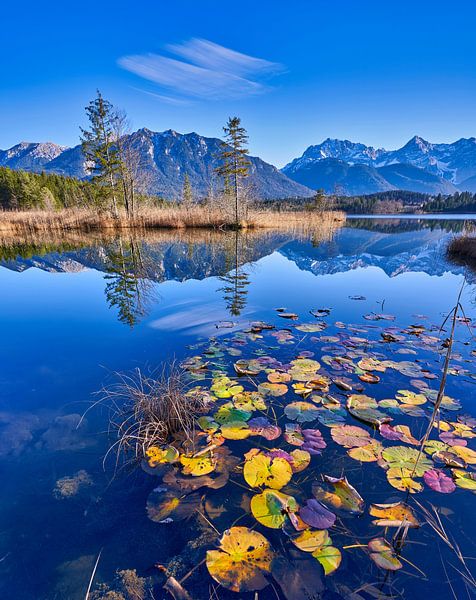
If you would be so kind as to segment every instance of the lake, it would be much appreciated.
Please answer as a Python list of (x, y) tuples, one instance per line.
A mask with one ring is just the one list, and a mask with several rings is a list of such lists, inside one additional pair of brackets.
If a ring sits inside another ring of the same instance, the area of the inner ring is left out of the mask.
[[(163, 592), (163, 565), (180, 580), (193, 598), (255, 598), (253, 591), (230, 592), (230, 572), (203, 562), (207, 550), (219, 548), (216, 535), (231, 527), (248, 527), (264, 536), (282, 563), (278, 574), (253, 566), (271, 584), (259, 591), (259, 599), (299, 597), (306, 585), (326, 598), (420, 597), (429, 593), (435, 599), (472, 597), (475, 590), (470, 572), (474, 565), (474, 514), (475, 340), (471, 324), (476, 317), (476, 275), (444, 258), (447, 241), (465, 226), (459, 218), (352, 218), (341, 228), (326, 231), (162, 232), (105, 239), (97, 236), (3, 241), (0, 245), (0, 366), (0, 476), (0, 597), (20, 600), (83, 599), (99, 553), (91, 598), (149, 598), (145, 591), (135, 596), (115, 574), (119, 570), (135, 570), (158, 598), (172, 597)], [(226, 485), (179, 489), (170, 482), (187, 475), (185, 462), (160, 466), (125, 464), (113, 451), (104, 459), (115, 433), (110, 427), (110, 403), (100, 400), (122, 374), (153, 374), (172, 361), (185, 366), (190, 385), (215, 389), (209, 422), (201, 425), (218, 448), (211, 469), (218, 459)], [(271, 488), (283, 495), (274, 528), (255, 515), (252, 497), (263, 493), (264, 483), (253, 486), (243, 474), (257, 455), (289, 474), (290, 481)], [(444, 402), (422, 457), (392, 455), (388, 448), (405, 448), (417, 452), (430, 420), (442, 372), (452, 320), (444, 322), (464, 284), (454, 343)], [(406, 502), (421, 527), (417, 528), (377, 526), (369, 505)], [(316, 549), (321, 560), (299, 548), (300, 526), (324, 531), (322, 517), (332, 519), (328, 534), (333, 542)], [(239, 406), (233, 385), (258, 393), (264, 404), (260, 409)], [(289, 453), (308, 448), (310, 464), (299, 470)], [(376, 539), (403, 546), (398, 552), (367, 543)], [(167, 512), (164, 502), (174, 497), (183, 509)], [(351, 489), (336, 483), (322, 476), (348, 479)], [(326, 555), (326, 548), (338, 548), (339, 558)], [(318, 514), (313, 513), (312, 497), (320, 499)], [(237, 360), (250, 375), (235, 373)], [(301, 432), (310, 428), (311, 443)], [(354, 508), (346, 507), (341, 491)]]

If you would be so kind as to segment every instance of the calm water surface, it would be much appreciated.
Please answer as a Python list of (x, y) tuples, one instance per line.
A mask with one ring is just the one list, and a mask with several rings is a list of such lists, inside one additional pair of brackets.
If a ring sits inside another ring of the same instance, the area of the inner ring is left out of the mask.
[[(397, 320), (389, 325), (404, 328), (414, 323), (440, 324), (454, 303), (466, 275), (462, 301), (467, 317), (476, 318), (474, 277), (462, 267), (448, 263), (443, 254), (448, 239), (463, 227), (462, 220), (353, 219), (333, 234), (296, 235), (280, 232), (246, 234), (158, 233), (139, 239), (126, 237), (114, 240), (28, 241), (0, 248), (0, 480), (0, 598), (30, 600), (83, 598), (98, 551), (102, 550), (96, 581), (111, 582), (117, 569), (136, 569), (142, 576), (152, 575), (156, 563), (163, 564), (183, 551), (190, 534), (186, 527), (160, 525), (147, 519), (145, 499), (158, 482), (138, 469), (113, 476), (112, 464), (103, 469), (103, 457), (108, 444), (106, 411), (91, 410), (82, 421), (81, 417), (102, 387), (114, 379), (114, 372), (157, 368), (163, 361), (197, 354), (194, 344), (211, 336), (225, 341), (252, 321), (263, 320), (281, 328), (293, 326), (274, 310), (283, 306), (310, 323), (309, 309), (332, 308), (328, 321), (332, 336), (335, 322), (372, 327), (362, 316), (373, 312), (394, 314)], [(435, 598), (470, 597), (457, 572), (458, 562), (445, 546), (416, 539), (407, 556), (428, 576), (425, 580), (407, 564), (386, 592), (405, 598), (418, 598), (429, 592)], [(452, 496), (434, 493), (429, 499), (451, 519), (454, 537), (466, 556), (476, 556), (471, 541), (474, 537), (474, 497), (469, 490), (457, 489)], [(341, 587), (333, 591), (343, 597), (358, 586), (359, 563), (345, 557), (341, 568), (332, 577)], [(463, 402), (465, 411), (474, 413), (474, 378), (450, 379), (448, 393)], [(459, 326), (457, 352), (469, 352), (474, 346), (469, 328)], [(381, 582), (384, 576), (367, 558), (361, 582)], [(376, 486), (357, 473), (353, 477), (363, 498)], [(78, 489), (59, 491), (58, 480), (76, 476)], [(398, 499), (402, 494), (392, 489), (380, 502)], [(217, 598), (239, 597), (219, 588)], [(262, 591), (259, 598), (276, 597), (275, 591)], [(442, 567), (439, 553), (443, 553), (447, 574)], [(370, 598), (364, 589), (357, 598)]]

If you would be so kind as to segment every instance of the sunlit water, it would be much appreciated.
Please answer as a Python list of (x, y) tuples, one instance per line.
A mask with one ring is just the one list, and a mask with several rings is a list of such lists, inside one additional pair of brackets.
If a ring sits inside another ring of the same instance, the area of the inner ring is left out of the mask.
[[(339, 322), (369, 326), (362, 316), (374, 312), (396, 315), (394, 325), (402, 328), (417, 322), (440, 324), (456, 300), (466, 275), (462, 303), (467, 316), (474, 319), (476, 291), (471, 272), (446, 260), (443, 252), (450, 237), (462, 228), (462, 221), (383, 219), (353, 219), (330, 237), (271, 232), (241, 236), (233, 234), (157, 234), (141, 239), (71, 242), (62, 247), (45, 242), (2, 247), (0, 266), (0, 478), (0, 597), (34, 600), (84, 597), (96, 556), (102, 551), (95, 581), (111, 582), (117, 569), (136, 569), (143, 577), (156, 573), (155, 564), (164, 564), (184, 550), (191, 528), (155, 524), (146, 517), (145, 502), (158, 481), (138, 469), (113, 475), (113, 464), (102, 464), (108, 444), (106, 410), (94, 409), (81, 419), (103, 386), (114, 380), (114, 372), (154, 369), (173, 357), (179, 360), (198, 352), (190, 346), (213, 335), (225, 340), (254, 321), (263, 320), (279, 327), (293, 327), (274, 310), (282, 306), (298, 314), (303, 322), (311, 322), (310, 309), (330, 308), (329, 325)], [(446, 574), (438, 553), (448, 551), (442, 546), (410, 546), (408, 558), (428, 575), (424, 581), (406, 564), (407, 576), (400, 574), (392, 591), (408, 599), (430, 592), (433, 598), (451, 598), (450, 580), (459, 599), (467, 596), (454, 555), (445, 554)], [(455, 528), (454, 537), (468, 556), (475, 556), (471, 541), (474, 536), (473, 494), (458, 488), (452, 497), (434, 493), (429, 500), (447, 509)], [(367, 563), (367, 570), (356, 576), (355, 569), (362, 568), (349, 557), (332, 578), (354, 590), (360, 577), (363, 583), (382, 581), (382, 572)], [(466, 411), (474, 413), (474, 379), (450, 380), (448, 393), (462, 401)], [(78, 492), (64, 498), (58, 491), (57, 481), (84, 471)], [(374, 502), (375, 485), (358, 474), (353, 477), (362, 496)], [(471, 332), (460, 326), (459, 341), (471, 342)], [(277, 597), (269, 587), (259, 598)], [(221, 588), (218, 592), (220, 599), (234, 596)], [(386, 499), (399, 499), (396, 489)]]

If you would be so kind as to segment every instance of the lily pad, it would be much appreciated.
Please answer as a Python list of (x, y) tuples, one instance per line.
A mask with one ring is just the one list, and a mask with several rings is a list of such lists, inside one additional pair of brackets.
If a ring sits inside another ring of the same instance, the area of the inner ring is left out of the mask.
[(353, 486), (350, 485), (346, 477), (336, 478), (324, 475), (324, 481), (333, 487), (333, 492), (328, 492), (320, 486), (316, 484), (313, 485), (313, 496), (323, 504), (331, 508), (335, 511), (347, 513), (355, 515), (362, 514), (364, 507), (364, 500)]
[(253, 515), (259, 523), (269, 528), (278, 529), (282, 527), (286, 521), (289, 515), (297, 512), (298, 506), (294, 497), (285, 494), (273, 489), (265, 489), (263, 492), (252, 497), (250, 507)]
[(207, 569), (214, 580), (225, 587), (235, 592), (247, 592), (263, 589), (268, 583), (266, 576), (271, 570), (271, 566), (275, 555), (268, 540), (260, 533), (244, 527), (233, 527), (224, 532), (220, 540), (220, 550), (207, 550), (206, 561)]
[(368, 546), (370, 553), (370, 557), (376, 565), (385, 570), (395, 571), (401, 569), (403, 565), (398, 558), (393, 548), (385, 539), (380, 537), (369, 541)]
[(307, 500), (306, 505), (299, 510), (299, 515), (303, 521), (312, 527), (319, 529), (327, 529), (333, 526), (336, 519), (336, 515), (330, 511), (321, 503), (315, 499)]
[(331, 429), (331, 436), (336, 443), (347, 448), (359, 447), (368, 445), (370, 442), (370, 436), (368, 432), (361, 427), (348, 425), (340, 425)]
[(330, 538), (327, 530), (315, 530), (307, 529), (301, 532), (297, 532), (291, 539), (292, 543), (300, 550), (304, 552), (313, 552), (326, 545), (330, 544)]
[(438, 469), (431, 469), (426, 471), (423, 477), (426, 484), (433, 490), (438, 492), (447, 494), (453, 492), (456, 488), (455, 484), (452, 478), (445, 474), (442, 470)]
[(369, 509), (370, 516), (371, 515), (379, 518), (373, 521), (373, 524), (385, 527), (396, 527), (407, 526), (411, 528), (418, 528), (420, 525), (411, 508), (406, 504), (402, 502), (395, 502), (397, 503), (383, 504), (372, 504)]
[(284, 410), (286, 416), (291, 420), (297, 421), (299, 423), (310, 422), (314, 421), (317, 417), (319, 413), (318, 408), (314, 405), (308, 402), (302, 401), (295, 401), (287, 405)]
[(160, 523), (168, 523), (183, 520), (189, 517), (199, 508), (200, 502), (200, 495), (196, 493), (185, 495), (180, 495), (175, 491), (161, 485), (154, 489), (149, 495), (147, 501), (147, 512), (148, 516), (152, 521)]
[(262, 453), (254, 455), (251, 459), (245, 461), (243, 472), (245, 481), (252, 487), (257, 487), (264, 486), (274, 489), (280, 489), (286, 485), (291, 480), (292, 474), (290, 463), (283, 458), (271, 458)]
[(150, 446), (145, 453), (147, 458), (148, 465), (153, 468), (160, 464), (172, 464), (178, 461), (180, 454), (176, 448), (172, 446), (156, 447), (158, 446)]
[(413, 472), (415, 476), (420, 477), (428, 470), (432, 468), (433, 466), (432, 462), (422, 453), (415, 449), (402, 446), (392, 446), (394, 447), (387, 448), (382, 452), (382, 456), (390, 468), (396, 468), (405, 469)]
[(325, 575), (329, 575), (336, 570), (340, 565), (342, 558), (340, 550), (330, 545), (321, 548), (312, 553), (312, 556), (317, 559), (324, 569)]
[(216, 459), (211, 451), (207, 453), (189, 456), (181, 455), (180, 461), (183, 466), (182, 471), (185, 475), (199, 476), (206, 475), (214, 471), (216, 466)]

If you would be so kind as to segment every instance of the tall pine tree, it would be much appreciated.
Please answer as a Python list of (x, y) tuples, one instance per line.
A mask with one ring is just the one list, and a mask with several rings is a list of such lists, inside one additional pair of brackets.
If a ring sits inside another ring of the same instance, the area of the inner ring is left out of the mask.
[(103, 98), (99, 90), (97, 90), (97, 97), (89, 103), (85, 110), (90, 123), (90, 129), (81, 129), (81, 138), (83, 154), (88, 162), (92, 164), (93, 181), (107, 188), (112, 201), (113, 216), (118, 217), (117, 196), (117, 180), (121, 170), (121, 164), (115, 136), (115, 124), (116, 114), (111, 103)]
[(215, 170), (224, 180), (224, 191), (225, 195), (230, 194), (234, 201), (235, 227), (239, 227), (240, 186), (241, 180), (249, 175), (249, 169), (250, 163), (247, 157), (248, 151), (246, 144), (248, 140), (248, 136), (246, 130), (241, 125), (241, 119), (238, 117), (230, 117), (226, 125), (223, 129), (225, 134), (225, 141), (222, 145), (222, 149), (220, 155), (221, 165)]

